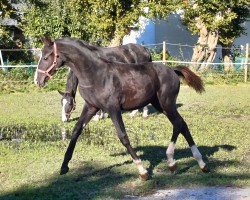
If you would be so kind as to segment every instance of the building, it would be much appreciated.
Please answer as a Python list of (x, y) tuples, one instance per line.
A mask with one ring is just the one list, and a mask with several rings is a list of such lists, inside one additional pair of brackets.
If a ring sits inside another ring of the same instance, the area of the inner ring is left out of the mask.
[[(176, 57), (181, 60), (190, 61), (193, 53), (193, 46), (196, 44), (198, 37), (197, 35), (193, 35), (188, 31), (186, 26), (182, 24), (180, 15), (176, 13), (177, 14), (170, 14), (168, 20), (159, 20), (154, 23), (150, 20), (145, 18), (141, 18), (140, 21), (141, 27), (138, 31), (132, 30), (129, 36), (124, 37), (123, 44), (130, 43), (130, 42), (144, 45), (152, 48), (156, 47), (161, 49), (163, 41), (166, 41), (166, 45), (167, 49), (171, 56)], [(244, 47), (246, 46), (246, 43), (250, 43), (250, 35), (243, 35), (236, 39), (234, 43), (235, 46)], [(244, 24), (247, 33), (250, 33), (250, 21), (246, 21)], [(218, 50), (215, 62), (220, 60), (221, 56), (221, 52), (222, 51)]]

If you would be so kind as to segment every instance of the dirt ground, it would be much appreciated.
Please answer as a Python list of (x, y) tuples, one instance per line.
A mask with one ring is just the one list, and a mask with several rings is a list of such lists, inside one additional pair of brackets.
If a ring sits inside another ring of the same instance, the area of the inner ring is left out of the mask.
[(250, 200), (250, 187), (241, 187), (243, 188), (235, 187), (200, 187), (202, 188), (174, 189), (160, 190), (156, 191), (153, 195), (143, 197), (133, 196), (125, 196), (123, 200), (169, 200), (167, 199), (176, 200)]

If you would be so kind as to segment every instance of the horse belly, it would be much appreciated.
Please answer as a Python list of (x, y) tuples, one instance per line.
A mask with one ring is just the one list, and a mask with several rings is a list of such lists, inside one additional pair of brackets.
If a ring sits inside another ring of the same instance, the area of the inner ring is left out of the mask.
[(131, 89), (131, 88), (125, 91), (123, 97), (122, 104), (122, 108), (125, 110), (131, 110), (141, 108), (145, 106), (149, 103), (150, 103), (155, 93), (151, 86), (147, 87), (144, 86), (144, 87), (135, 88)]

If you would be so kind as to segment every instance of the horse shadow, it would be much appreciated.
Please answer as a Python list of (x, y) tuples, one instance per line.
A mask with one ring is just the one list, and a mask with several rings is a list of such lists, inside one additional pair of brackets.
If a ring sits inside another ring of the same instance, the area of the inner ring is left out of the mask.
[[(162, 161), (166, 161), (166, 147), (162, 146), (140, 146), (134, 149), (141, 152), (140, 159), (149, 161), (150, 165), (147, 169), (151, 177), (153, 174), (153, 172), (156, 166), (158, 166)], [(217, 167), (224, 166), (226, 162), (231, 162), (229, 161), (220, 161), (218, 160), (210, 162), (208, 158), (213, 155), (217, 152), (222, 149), (227, 151), (231, 151), (235, 149), (236, 149), (236, 147), (231, 145), (225, 144), (223, 145), (216, 145), (212, 147), (206, 146), (199, 146), (198, 149), (199, 149), (205, 163), (206, 162), (207, 163), (209, 168), (207, 172), (211, 172), (215, 171)], [(192, 153), (190, 148), (184, 148), (182, 149), (175, 149), (175, 151), (174, 158), (178, 161), (179, 159), (193, 157)], [(186, 165), (187, 166), (180, 169), (179, 169), (174, 173), (179, 174), (181, 174), (187, 172), (188, 170), (196, 165), (198, 166), (198, 165), (195, 159), (194, 159)], [(127, 152), (122, 152), (124, 153), (113, 154), (110, 156), (118, 156), (127, 154)]]
[[(48, 184), (44, 184), (44, 178), (36, 182), (35, 186), (26, 187), (22, 186), (14, 190), (4, 194), (0, 194), (0, 199), (12, 200), (13, 199), (51, 199), (58, 200), (67, 197), (67, 199), (85, 199), (117, 199), (117, 195), (123, 196), (132, 192), (124, 190), (117, 194), (117, 186), (121, 185), (137, 178), (137, 174), (121, 172), (117, 171), (116, 168), (124, 165), (128, 165), (132, 164), (131, 158), (126, 161), (109, 165), (103, 168), (103, 165), (97, 161), (93, 160), (86, 160), (76, 167), (66, 176), (61, 176), (54, 174), (47, 180)], [(147, 146), (140, 146), (135, 149), (142, 152), (141, 159), (150, 161), (149, 172), (152, 174), (153, 169), (161, 162), (167, 158), (165, 154), (166, 148), (163, 146)], [(212, 147), (204, 146), (200, 146), (199, 148), (205, 159), (214, 154), (221, 149), (228, 151), (232, 151), (236, 148), (235, 146), (224, 144), (226, 145), (217, 145)], [(176, 149), (175, 154), (175, 158), (178, 159), (185, 157), (192, 157), (192, 155), (189, 148), (184, 148), (182, 149)], [(159, 186), (167, 184), (169, 180), (161, 182), (160, 177), (156, 177), (156, 181)], [(214, 167), (227, 164), (231, 161), (220, 161), (215, 163)], [(180, 180), (186, 181), (190, 181), (190, 176), (188, 173), (186, 178)], [(149, 182), (146, 184), (140, 184), (148, 189), (148, 184), (154, 184), (154, 182)], [(242, 175), (241, 178), (249, 179), (249, 175)], [(234, 175), (228, 177), (230, 181), (234, 181)], [(112, 156), (120, 156), (125, 153), (116, 153)], [(114, 192), (109, 188), (114, 188), (115, 192)], [(201, 181), (198, 177), (196, 181)], [(193, 163), (197, 165), (195, 160)], [(191, 164), (188, 163), (190, 169)], [(184, 170), (180, 173), (186, 172)], [(170, 179), (172, 176), (168, 176)]]

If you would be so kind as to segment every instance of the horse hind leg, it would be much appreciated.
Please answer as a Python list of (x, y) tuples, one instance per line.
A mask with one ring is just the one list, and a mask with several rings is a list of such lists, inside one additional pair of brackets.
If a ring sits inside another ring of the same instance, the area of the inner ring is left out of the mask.
[[(191, 149), (193, 156), (198, 163), (199, 166), (203, 172), (206, 172), (208, 170), (206, 165), (202, 158), (202, 156), (200, 152), (195, 144), (187, 126), (185, 121), (182, 118), (182, 122), (179, 124), (174, 126), (176, 126), (181, 127), (180, 132), (184, 137), (188, 143)], [(168, 165), (171, 171), (175, 171), (176, 169), (176, 162), (174, 159), (174, 152), (175, 146), (179, 133), (174, 131), (173, 136), (169, 145), (166, 152), (168, 160)]]
[(105, 114), (103, 110), (100, 109), (93, 118), (94, 121), (99, 121), (100, 119), (104, 119), (105, 118)]
[(135, 110), (133, 110), (129, 115), (131, 118), (134, 117), (139, 110), (137, 109)]
[[(203, 162), (202, 156), (197, 147), (191, 135), (188, 127), (186, 123), (182, 117), (181, 117), (176, 108), (176, 104), (170, 104), (172, 105), (167, 105), (163, 108), (163, 112), (168, 118), (172, 124), (173, 126), (173, 133), (170, 144), (169, 145), (166, 151), (167, 158), (168, 162), (168, 165), (171, 171), (175, 171), (176, 169), (176, 162), (174, 159), (174, 152), (175, 146), (179, 133), (183, 135), (191, 149), (193, 155), (197, 162), (198, 162), (199, 166), (202, 170), (203, 171), (207, 171), (207, 166), (204, 161)], [(170, 102), (172, 101), (167, 101)]]
[[(148, 106), (144, 106), (146, 107), (143, 107), (143, 112), (142, 116), (143, 118), (147, 118), (148, 116)], [(133, 117), (139, 112), (139, 109), (135, 109), (137, 110), (133, 110), (130, 114), (131, 119)]]
[[(175, 126), (173, 126), (173, 133), (170, 144), (169, 145), (166, 151), (167, 161), (168, 166), (171, 172), (177, 171), (176, 170), (176, 162), (174, 158), (175, 143), (176, 143), (179, 134), (179, 130), (178, 129), (177, 131)], [(163, 113), (169, 118), (167, 114), (162, 108), (162, 107), (159, 102), (158, 98), (155, 98), (153, 102), (151, 103), (154, 107), (156, 109), (160, 112)]]
[(195, 143), (192, 137), (188, 127), (185, 121), (181, 118), (182, 119), (181, 132), (181, 133), (184, 137), (188, 143), (190, 148), (191, 148), (191, 153), (192, 151), (193, 156), (198, 163), (199, 166), (203, 172), (205, 172), (209, 169), (208, 168), (205, 162), (203, 161), (202, 156)]

